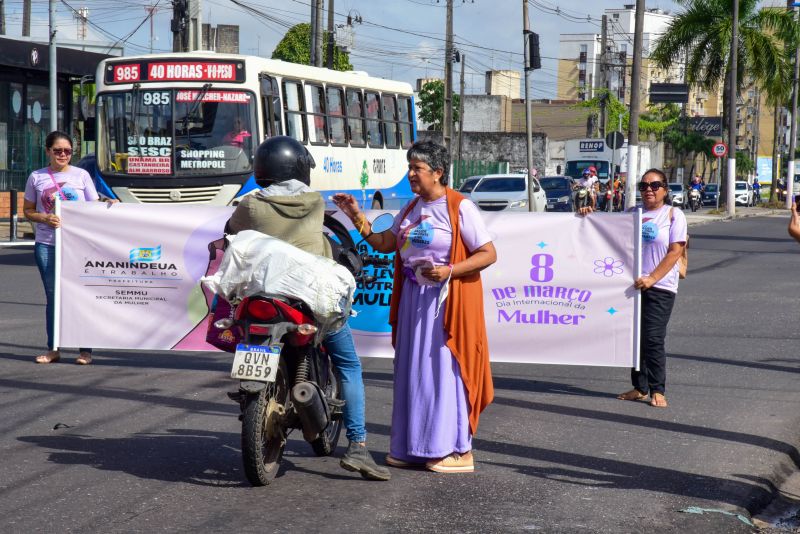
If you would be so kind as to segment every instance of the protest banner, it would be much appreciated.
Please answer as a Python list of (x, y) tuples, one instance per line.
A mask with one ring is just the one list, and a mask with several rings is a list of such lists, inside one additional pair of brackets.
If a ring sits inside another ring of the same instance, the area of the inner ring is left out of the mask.
[[(632, 367), (638, 360), (638, 292), (632, 287), (639, 270), (640, 214), (636, 212), (623, 214), (598, 213), (587, 217), (556, 213), (483, 213), (498, 254), (498, 262), (483, 272), (484, 308), (492, 361)], [(80, 203), (66, 203), (61, 206), (63, 225), (58, 239), (59, 270), (57, 290), (58, 346), (150, 350), (215, 350), (204, 342), (213, 296), (200, 286), (199, 278), (215, 271), (218, 261), (210, 262), (209, 247), (222, 238), (224, 224), (232, 212), (230, 207)], [(358, 287), (353, 307), (357, 314), (350, 322), (360, 356), (393, 357), (388, 319), (393, 267), (366, 268), (374, 280)], [(357, 242), (361, 239), (343, 216), (338, 214)], [(365, 243), (359, 244), (360, 252), (372, 253)], [(380, 212), (368, 212), (370, 220)]]

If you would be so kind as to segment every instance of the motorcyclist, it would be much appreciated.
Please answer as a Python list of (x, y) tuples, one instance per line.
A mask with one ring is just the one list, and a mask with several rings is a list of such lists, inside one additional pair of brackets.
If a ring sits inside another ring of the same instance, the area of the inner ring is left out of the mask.
[(752, 185), (753, 189), (753, 192), (754, 200), (753, 204), (760, 204), (761, 200), (761, 190), (760, 192), (761, 187), (758, 178), (755, 178)]
[(698, 190), (701, 194), (704, 190), (704, 185), (700, 176), (696, 175), (693, 179), (691, 184), (690, 185), (690, 189), (694, 189)]
[(585, 187), (589, 192), (589, 205), (594, 209), (596, 205), (596, 199), (595, 188), (599, 181), (596, 169), (594, 166), (589, 166), (583, 170), (582, 177), (573, 185), (573, 189), (576, 190), (581, 187)]
[[(313, 254), (332, 257), (331, 247), (323, 233), (323, 225), (325, 204), (321, 195), (310, 188), (310, 170), (316, 166), (313, 157), (303, 145), (292, 137), (276, 136), (265, 141), (256, 149), (254, 166), (255, 180), (262, 189), (243, 198), (225, 227), (229, 234), (251, 229), (276, 237)], [(345, 324), (340, 330), (327, 334), (323, 343), (342, 381), (342, 395), (345, 402), (343, 417), (349, 445), (340, 462), (341, 467), (351, 471), (358, 471), (364, 478), (374, 480), (390, 480), (390, 470), (376, 464), (366, 447), (365, 398), (361, 364), (357, 355), (349, 326)]]

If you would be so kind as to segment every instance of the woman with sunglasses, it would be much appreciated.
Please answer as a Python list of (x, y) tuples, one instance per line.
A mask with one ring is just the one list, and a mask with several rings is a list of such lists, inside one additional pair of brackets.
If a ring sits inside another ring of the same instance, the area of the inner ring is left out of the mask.
[[(60, 218), (54, 213), (56, 198), (66, 201), (97, 201), (99, 197), (91, 178), (85, 170), (69, 165), (73, 153), (72, 140), (68, 134), (58, 131), (53, 131), (45, 138), (45, 145), (50, 164), (46, 167), (32, 172), (27, 181), (24, 196), (23, 213), (28, 220), (35, 224), (36, 241), (34, 250), (36, 263), (44, 286), (46, 299), (46, 324), (48, 351), (36, 357), (35, 362), (44, 364), (57, 362), (60, 358), (60, 353), (54, 346), (53, 333), (54, 319), (55, 255), (55, 229), (61, 226)], [(89, 348), (80, 348), (80, 353), (75, 362), (82, 365), (91, 364), (93, 351)]]
[[(641, 291), (640, 371), (630, 370), (633, 389), (617, 396), (621, 400), (642, 401), (650, 397), (650, 406), (664, 408), (668, 406), (665, 395), (666, 365), (665, 338), (678, 287), (679, 275), (678, 263), (687, 240), (687, 221), (680, 209), (672, 207), (668, 200), (669, 189), (666, 175), (660, 169), (650, 169), (644, 173), (638, 185), (642, 199), (642, 276), (635, 280), (634, 286)], [(591, 208), (583, 208), (581, 214), (591, 213)]]

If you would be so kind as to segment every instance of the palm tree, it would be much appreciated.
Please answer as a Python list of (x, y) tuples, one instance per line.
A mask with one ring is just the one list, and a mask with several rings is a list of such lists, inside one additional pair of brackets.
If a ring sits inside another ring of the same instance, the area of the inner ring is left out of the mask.
[[(675, 0), (687, 9), (675, 17), (649, 57), (662, 69), (683, 63), (688, 54), (686, 77), (688, 84), (715, 92), (722, 82), (724, 88), (723, 101), (723, 117), (727, 116), (731, 74), (729, 66), (729, 54), (732, 35), (733, 17), (733, 0)], [(738, 59), (735, 76), (737, 92), (751, 79), (770, 96), (777, 100), (782, 97), (773, 93), (779, 85), (790, 86), (793, 72), (786, 50), (793, 50), (800, 34), (793, 14), (782, 9), (769, 8), (759, 9), (759, 0), (739, 0)]]

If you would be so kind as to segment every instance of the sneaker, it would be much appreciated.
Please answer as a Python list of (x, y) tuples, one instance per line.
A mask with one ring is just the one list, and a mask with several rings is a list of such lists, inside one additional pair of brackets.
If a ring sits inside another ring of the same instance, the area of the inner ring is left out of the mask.
[(408, 468), (421, 467), (426, 464), (421, 463), (417, 463), (405, 461), (394, 457), (389, 454), (387, 454), (385, 458), (385, 463), (390, 466), (398, 468)]
[(372, 458), (366, 446), (351, 441), (347, 450), (340, 461), (340, 466), (348, 471), (359, 472), (363, 478), (370, 480), (376, 480), (385, 481), (390, 479), (391, 475), (388, 469), (377, 465)]
[(425, 464), (426, 468), (434, 472), (447, 473), (461, 473), (474, 471), (474, 463), (471, 451), (462, 454), (458, 453), (454, 453), (442, 459), (429, 461)]

